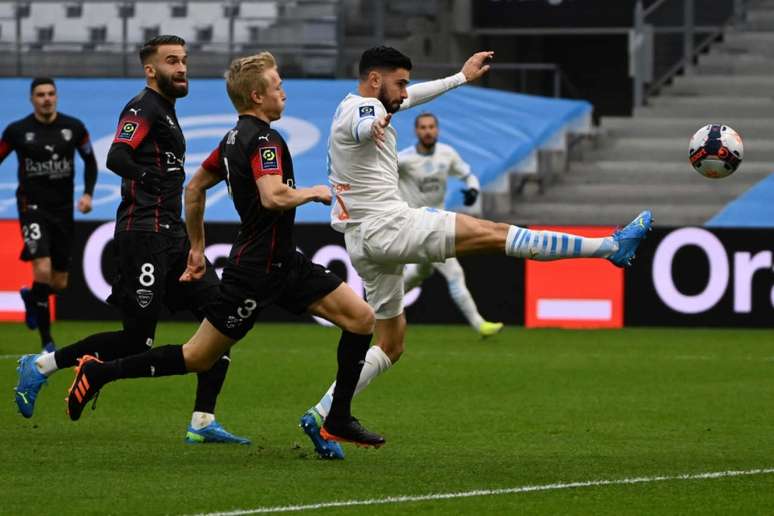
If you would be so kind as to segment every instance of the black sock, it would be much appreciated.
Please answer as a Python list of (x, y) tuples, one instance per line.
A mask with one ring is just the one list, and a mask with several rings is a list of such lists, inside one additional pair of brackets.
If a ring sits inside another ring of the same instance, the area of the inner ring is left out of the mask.
[(214, 415), (216, 402), (224, 382), (230, 363), (230, 359), (227, 353), (218, 359), (209, 371), (198, 373), (196, 397), (194, 408), (194, 412), (202, 412)]
[(107, 381), (126, 378), (157, 377), (186, 374), (187, 371), (181, 345), (165, 345), (140, 354), (134, 355), (105, 363), (103, 369), (107, 377)]
[(55, 353), (55, 358), (58, 369), (77, 366), (77, 359), (85, 355), (93, 355), (104, 361), (110, 361), (127, 356), (123, 349), (123, 345), (125, 336), (123, 331), (114, 331), (95, 334), (87, 337), (71, 345), (58, 349)]
[(328, 418), (336, 420), (348, 420), (351, 416), (351, 401), (363, 367), (366, 354), (369, 348), (372, 335), (361, 335), (343, 331), (339, 343), (337, 353), (338, 369), (331, 407)]
[(36, 315), (41, 341), (41, 346), (44, 346), (50, 342), (53, 342), (50, 331), (49, 295), (52, 291), (50, 285), (38, 282), (33, 282), (31, 293), (33, 309)]

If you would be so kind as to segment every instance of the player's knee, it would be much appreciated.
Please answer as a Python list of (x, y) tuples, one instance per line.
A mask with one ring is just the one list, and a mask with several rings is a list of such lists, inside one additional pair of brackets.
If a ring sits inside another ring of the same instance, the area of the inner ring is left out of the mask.
[(373, 311), (370, 306), (363, 302), (348, 316), (344, 329), (352, 333), (363, 335), (369, 335), (373, 333), (375, 324), (375, 316)]
[(215, 364), (220, 357), (214, 357), (209, 354), (201, 352), (195, 348), (187, 344), (183, 346), (183, 354), (187, 372), (197, 373), (209, 371)]

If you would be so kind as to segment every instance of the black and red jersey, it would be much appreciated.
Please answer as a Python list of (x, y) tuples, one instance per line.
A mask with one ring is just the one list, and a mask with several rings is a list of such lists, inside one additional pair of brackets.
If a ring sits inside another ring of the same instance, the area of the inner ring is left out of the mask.
[[(130, 101), (121, 112), (119, 124), (108, 157), (108, 167), (123, 178), (121, 189), (122, 199), (117, 211), (116, 231), (141, 231), (160, 232), (172, 235), (182, 235), (186, 232), (181, 218), (182, 200), (182, 190), (185, 177), (184, 167), (186, 146), (184, 137), (176, 116), (174, 104), (152, 89), (146, 88)], [(161, 192), (155, 193), (147, 190), (139, 180), (143, 173), (160, 175)]]
[(241, 115), (235, 128), (228, 132), (219, 145), (201, 165), (207, 170), (222, 176), (228, 181), (233, 201), (241, 221), (240, 229), (232, 248), (229, 259), (232, 263), (265, 271), (280, 270), (295, 252), (293, 233), (295, 210), (275, 211), (266, 209), (262, 204), (256, 180), (265, 175), (279, 175), (287, 186), (295, 188), (292, 159), (286, 143), (280, 134), (267, 123), (253, 116)]
[(59, 112), (53, 122), (46, 124), (41, 122), (32, 114), (7, 126), (0, 140), (0, 163), (14, 150), (18, 159), (18, 186), (16, 192), (19, 214), (32, 210), (39, 210), (67, 218), (73, 218), (74, 172), (74, 155), (77, 150), (84, 163), (84, 193), (93, 194), (97, 173), (97, 166), (88, 133), (82, 121)]

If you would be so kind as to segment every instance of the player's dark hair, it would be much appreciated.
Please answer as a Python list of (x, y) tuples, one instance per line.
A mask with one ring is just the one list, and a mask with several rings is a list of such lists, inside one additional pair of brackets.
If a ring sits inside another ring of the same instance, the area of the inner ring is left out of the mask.
[(433, 113), (429, 112), (423, 112), (416, 116), (415, 121), (415, 127), (417, 127), (421, 118), (429, 117), (433, 119), (437, 127), (439, 125), (438, 118)]
[(34, 92), (35, 88), (41, 85), (45, 85), (50, 84), (56, 88), (55, 82), (52, 78), (46, 77), (37, 77), (32, 80), (30, 87), (30, 91), (31, 95)]
[(149, 58), (156, 53), (159, 46), (168, 45), (178, 45), (185, 46), (186, 44), (184, 39), (175, 35), (160, 35), (151, 39), (144, 43), (140, 50), (139, 55), (141, 63), (145, 64)]
[(359, 67), (359, 75), (361, 79), (365, 79), (369, 72), (375, 69), (383, 69), (391, 71), (399, 68), (408, 70), (412, 70), (412, 63), (409, 57), (394, 48), (385, 46), (379, 46), (365, 50), (361, 56)]

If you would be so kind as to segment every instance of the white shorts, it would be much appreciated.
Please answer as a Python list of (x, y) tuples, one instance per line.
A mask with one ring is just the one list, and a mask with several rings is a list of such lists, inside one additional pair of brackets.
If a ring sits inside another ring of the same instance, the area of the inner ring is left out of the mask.
[(368, 304), (373, 308), (377, 319), (389, 319), (400, 315), (403, 310), (403, 266), (408, 263), (442, 262), (455, 254), (456, 213), (430, 208), (411, 208), (407, 207), (397, 212), (364, 221), (346, 231), (345, 236), (346, 247), (353, 265), (364, 282)]

